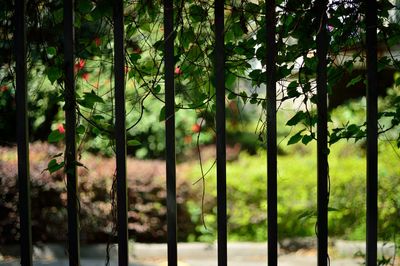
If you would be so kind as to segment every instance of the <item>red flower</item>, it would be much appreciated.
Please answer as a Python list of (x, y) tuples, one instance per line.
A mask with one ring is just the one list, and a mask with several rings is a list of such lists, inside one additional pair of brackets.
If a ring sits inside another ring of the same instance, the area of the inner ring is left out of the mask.
[(85, 60), (83, 59), (79, 59), (78, 65), (81, 70), (85, 65)]
[(174, 73), (177, 75), (179, 75), (183, 74), (182, 69), (181, 71), (180, 67), (176, 67), (174, 71)]
[(3, 92), (9, 91), (8, 90), (8, 86), (4, 85), (0, 87), (0, 91)]
[(192, 128), (192, 132), (196, 133), (200, 132), (201, 128), (201, 126), (199, 124), (195, 123), (194, 125), (193, 123), (191, 130)]
[(127, 66), (126, 65), (124, 69), (125, 73), (126, 75), (129, 71), (129, 67)]
[(97, 36), (94, 40), (94, 42), (97, 47), (101, 45), (102, 42), (100, 38), (98, 37)]
[(83, 80), (88, 81), (89, 77), (89, 73), (86, 72), (82, 74), (82, 79), (85, 79)]
[(142, 52), (143, 51), (139, 48), (135, 48), (132, 52), (135, 54), (141, 54)]
[(78, 63), (75, 64), (74, 68), (76, 72), (80, 71), (85, 65), (85, 60), (83, 59), (79, 59)]
[(63, 125), (64, 124), (58, 124), (58, 128), (57, 128), (60, 134), (64, 134), (65, 133), (65, 129)]
[(192, 136), (190, 135), (188, 135), (184, 137), (184, 143), (186, 144), (190, 144), (192, 141)]

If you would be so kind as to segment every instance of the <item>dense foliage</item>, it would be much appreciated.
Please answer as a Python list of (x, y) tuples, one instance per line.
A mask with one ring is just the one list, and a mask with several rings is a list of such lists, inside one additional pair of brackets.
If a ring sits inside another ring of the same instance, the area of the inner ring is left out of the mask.
[[(150, 125), (146, 125), (147, 113), (157, 113), (159, 122), (164, 120), (162, 103), (164, 95), (163, 70), (163, 42), (162, 1), (125, 1), (125, 28), (128, 137), (132, 144), (131, 150), (141, 156), (160, 156), (163, 146), (154, 135), (160, 135), (164, 126), (156, 121)], [(113, 113), (112, 36), (112, 2), (101, 0), (80, 0), (76, 6), (76, 71), (79, 123), (78, 133), (82, 139), (88, 140), (87, 148), (111, 154), (114, 117)], [(189, 135), (192, 125), (205, 124), (208, 129), (212, 129), (214, 124), (212, 115), (215, 110), (213, 76), (214, 44), (214, 19), (212, 1), (175, 1), (174, 17), (175, 21), (176, 107), (188, 119), (178, 119), (177, 124), (179, 141)], [(279, 83), (278, 101), (280, 107), (287, 102), (295, 102), (296, 106), (302, 105), (298, 112), (287, 122), (288, 126), (303, 124), (301, 131), (294, 133), (289, 143), (301, 141), (305, 144), (315, 138), (315, 75), (317, 60), (315, 53), (315, 35), (320, 27), (313, 1), (278, 1), (276, 25), (278, 50), (276, 79)], [(63, 90), (62, 1), (30, 0), (28, 4), (28, 21), (30, 117), (31, 135), (33, 139), (46, 139), (48, 134), (56, 128), (56, 123), (62, 123)], [(226, 87), (227, 101), (245, 103), (265, 107), (265, 81), (266, 39), (265, 11), (267, 7), (264, 1), (246, 1), (226, 1), (225, 11)], [(348, 97), (362, 96), (365, 86), (365, 38), (364, 3), (357, 1), (331, 1), (327, 10), (330, 41), (328, 64), (328, 84), (332, 106), (336, 106)], [(1, 141), (13, 141), (15, 120), (10, 119), (13, 110), (14, 76), (12, 52), (13, 22), (12, 2), (7, 2), (1, 12), (0, 74), (1, 96), (0, 108), (1, 114), (0, 129), (3, 133)], [(379, 70), (383, 78), (381, 91), (384, 95), (386, 87), (400, 80), (392, 75), (399, 67), (397, 47), (400, 39), (397, 9), (393, 1), (380, 0), (378, 5)], [(341, 138), (362, 139), (365, 135), (365, 123), (339, 125), (331, 123), (330, 144)], [(400, 110), (397, 94), (387, 106), (381, 106), (382, 132), (393, 128), (398, 132)], [(189, 143), (178, 142), (178, 149)], [(260, 127), (260, 133), (264, 132), (265, 127)]]

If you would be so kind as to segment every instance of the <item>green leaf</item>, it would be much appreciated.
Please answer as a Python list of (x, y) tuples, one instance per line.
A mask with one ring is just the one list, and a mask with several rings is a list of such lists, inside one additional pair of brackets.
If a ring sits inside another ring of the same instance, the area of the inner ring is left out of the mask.
[(235, 99), (237, 96), (235, 93), (230, 92), (227, 97), (228, 97), (229, 100)]
[(304, 135), (302, 139), (302, 143), (306, 145), (313, 140), (313, 136), (311, 135)]
[(179, 41), (181, 41), (184, 48), (187, 49), (188, 49), (193, 42), (195, 42), (196, 38), (196, 36), (194, 32), (192, 27), (191, 27), (188, 29), (182, 29), (182, 31), (185, 30), (184, 31), (182, 35), (182, 39)]
[(382, 71), (383, 70), (387, 67), (390, 66), (391, 62), (389, 58), (387, 56), (383, 56), (385, 57), (381, 57), (378, 61), (378, 64), (377, 69), (378, 67), (378, 72)]
[(51, 174), (59, 170), (64, 167), (65, 163), (64, 161), (59, 163), (58, 163), (56, 159), (52, 159), (48, 164), (48, 166), (46, 170), (48, 170), (50, 173)]
[[(310, 209), (303, 212), (297, 217), (299, 221), (300, 220), (305, 220), (316, 217), (317, 216), (317, 212), (314, 210)], [(335, 208), (329, 207), (328, 208), (328, 212), (339, 212), (340, 210)]]
[(293, 81), (288, 85), (287, 89), (288, 97), (290, 97), (291, 98), (300, 96), (300, 94), (297, 90), (298, 85), (297, 81)]
[(187, 54), (187, 59), (190, 61), (196, 61), (200, 58), (199, 57), (203, 55), (203, 53), (198, 45), (192, 45), (190, 49)]
[(259, 103), (258, 102), (258, 98), (257, 100), (258, 94), (256, 93), (254, 93), (250, 96), (253, 98), (250, 99), (250, 103), (253, 104)]
[(400, 77), (396, 79), (395, 84), (396, 86), (400, 86)]
[(93, 119), (97, 122), (99, 123), (100, 122), (105, 119), (104, 116), (100, 115), (96, 114), (98, 115), (95, 115), (91, 118)]
[(158, 93), (161, 91), (161, 86), (160, 85), (156, 85), (153, 89), (153, 92), (157, 94)]
[(140, 24), (140, 29), (147, 32), (151, 32), (152, 28), (152, 24), (148, 23), (142, 23), (144, 24)]
[(49, 134), (48, 138), (48, 142), (53, 143), (59, 142), (60, 141), (64, 139), (65, 135), (61, 133), (57, 130), (54, 130)]
[(79, 28), (81, 27), (81, 17), (79, 16), (75, 16), (74, 21), (74, 27)]
[(240, 92), (241, 97), (243, 102), (244, 102), (245, 105), (248, 99), (247, 93), (245, 91), (241, 91), (243, 92)]
[(244, 33), (241, 26), (240, 22), (237, 22), (232, 25), (230, 30), (231, 30), (235, 37), (236, 39), (241, 38), (241, 37)]
[(78, 2), (78, 10), (83, 13), (88, 13), (93, 9), (93, 5), (92, 1), (88, 0), (81, 0), (79, 1)]
[(277, 75), (276, 80), (278, 80), (286, 77), (291, 75), (293, 67), (294, 66), (289, 67), (288, 65), (285, 65), (278, 67), (277, 71)]
[(227, 73), (225, 77), (225, 86), (228, 88), (232, 88), (232, 89), (236, 86), (234, 86), (237, 79), (237, 75), (236, 77), (235, 75), (231, 73)]
[(360, 75), (358, 75), (358, 76), (349, 81), (347, 85), (346, 84), (346, 88), (347, 88), (356, 84), (360, 82), (361, 80), (362, 82), (363, 77)]
[(48, 78), (52, 85), (55, 81), (62, 77), (62, 71), (57, 67), (49, 67), (46, 72)]
[(352, 124), (348, 126), (347, 129), (347, 130), (351, 135), (359, 131), (360, 129), (360, 127), (354, 124)]
[(207, 19), (207, 15), (208, 15), (207, 11), (200, 6), (198, 5), (191, 5), (189, 9), (189, 14), (193, 22), (199, 22), (204, 21)]
[(86, 20), (91, 22), (94, 21), (94, 20), (91, 14), (89, 13), (84, 16), (84, 17)]
[(131, 38), (136, 31), (137, 31), (137, 27), (132, 23), (128, 24), (128, 25), (126, 29), (126, 37), (127, 39), (131, 39)]
[(76, 129), (77, 134), (83, 134), (85, 131), (85, 127), (83, 125), (79, 125)]
[(130, 59), (132, 63), (134, 63), (141, 58), (141, 55), (137, 53), (131, 53), (129, 56)]
[(54, 56), (56, 53), (56, 48), (54, 47), (47, 47), (46, 51), (49, 56)]
[(286, 125), (291, 126), (292, 126), (296, 125), (306, 117), (306, 113), (302, 112), (304, 111), (300, 111), (296, 113), (292, 118), (287, 121)]
[(317, 216), (317, 214), (315, 210), (307, 210), (303, 212), (297, 217), (298, 220), (309, 219)]
[(153, 44), (153, 46), (154, 48), (159, 51), (164, 51), (164, 42), (161, 40), (157, 41)]
[(127, 143), (128, 146), (140, 146), (141, 144), (141, 142), (137, 140), (133, 139), (134, 140), (129, 140)]
[(88, 93), (84, 93), (84, 95), (83, 99), (80, 99), (76, 101), (82, 106), (85, 107), (92, 109), (95, 103), (104, 103), (104, 100), (100, 97), (93, 91), (92, 91)]
[(256, 69), (254, 70), (249, 73), (249, 77), (253, 80), (258, 82), (258, 81), (262, 79), (262, 77), (260, 77), (265, 75), (261, 72), (263, 71), (259, 69)]
[(161, 122), (165, 120), (165, 106), (163, 106), (160, 111), (159, 116), (159, 121)]
[(291, 145), (296, 143), (300, 141), (303, 137), (301, 134), (305, 129), (304, 129), (300, 131), (291, 137), (288, 142), (287, 145)]

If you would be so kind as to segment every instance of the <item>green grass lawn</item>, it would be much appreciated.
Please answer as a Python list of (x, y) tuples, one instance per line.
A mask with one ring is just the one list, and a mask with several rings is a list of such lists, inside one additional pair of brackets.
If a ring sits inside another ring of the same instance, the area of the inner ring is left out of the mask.
[[(285, 147), (286, 154), (278, 156), (278, 213), (279, 237), (315, 236), (317, 179), (317, 159), (315, 142), (307, 146), (297, 145)], [(365, 238), (366, 163), (365, 150), (360, 143), (356, 144), (342, 141), (331, 147), (329, 158), (330, 188), (329, 236), (355, 240), (360, 240)], [(229, 240), (254, 241), (265, 241), (267, 234), (266, 220), (267, 216), (266, 192), (267, 188), (266, 167), (266, 158), (265, 151), (260, 151), (257, 155), (251, 156), (245, 153), (240, 154), (238, 160), (227, 163), (227, 172), (229, 232)], [(395, 233), (399, 231), (400, 223), (400, 200), (398, 196), (400, 191), (400, 174), (398, 166), (399, 157), (395, 150), (390, 143), (382, 141), (379, 145), (379, 238), (384, 239), (391, 239)], [(201, 240), (210, 240), (215, 237), (216, 217), (216, 179), (215, 168), (205, 177), (205, 201), (204, 205), (206, 228), (201, 224), (201, 212), (199, 200), (188, 203), (192, 212), (192, 219), (197, 221), (198, 225), (197, 230), (203, 234), (197, 237)], [(200, 168), (197, 164), (188, 176), (192, 182), (196, 180), (201, 176)], [(212, 165), (213, 160), (209, 160), (204, 167), (205, 171)], [(201, 187), (201, 181), (195, 185)]]

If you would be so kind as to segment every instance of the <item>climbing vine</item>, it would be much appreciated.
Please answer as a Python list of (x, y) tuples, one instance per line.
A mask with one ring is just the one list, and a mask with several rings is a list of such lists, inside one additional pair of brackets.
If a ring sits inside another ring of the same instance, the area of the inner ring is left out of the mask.
[[(163, 124), (158, 122), (165, 120), (164, 102), (163, 27), (162, 1), (127, 0), (124, 7), (126, 64), (127, 132), (129, 152), (139, 157), (162, 157), (164, 148), (163, 140)], [(77, 129), (79, 152), (86, 149), (112, 155), (114, 147), (113, 41), (112, 0), (79, 0), (76, 6), (75, 28), (76, 32), (76, 60), (75, 67), (77, 95)], [(191, 145), (195, 147), (203, 140), (198, 133), (208, 127), (208, 140), (213, 139), (214, 129), (215, 96), (213, 63), (214, 57), (214, 25), (213, 2), (200, 0), (176, 0), (174, 9), (176, 110), (178, 138), (184, 140), (176, 143), (178, 152)], [(277, 61), (278, 107), (290, 105), (297, 109), (295, 114), (284, 123), (293, 129), (287, 139), (289, 145), (300, 142), (306, 145), (316, 139), (316, 72), (317, 64), (315, 39), (319, 28), (314, 1), (278, 0), (277, 7), (276, 37), (278, 53)], [(31, 131), (40, 139), (44, 134), (49, 142), (57, 143), (64, 139), (64, 128), (62, 123), (52, 123), (62, 116), (64, 91), (63, 82), (63, 19), (62, 14), (63, 0), (30, 0), (28, 4), (28, 55), (32, 117), (39, 117), (30, 124)], [(261, 109), (266, 109), (265, 92), (266, 39), (265, 14), (267, 7), (264, 1), (233, 0), (225, 2), (225, 44), (226, 58), (225, 71), (226, 101), (255, 106)], [(341, 1), (331, 0), (327, 9), (329, 42), (328, 57), (328, 75), (329, 107), (333, 108), (341, 103), (340, 94), (362, 96), (366, 83), (365, 64), (365, 5), (363, 1)], [(378, 70), (380, 74), (390, 73), (389, 84), (381, 89), (384, 96), (380, 102), (379, 131), (400, 147), (399, 125), (400, 121), (400, 60), (397, 49), (400, 42), (399, 5), (392, 1), (380, 0), (378, 4), (378, 35), (379, 47)], [(14, 77), (14, 62), (12, 57), (13, 27), (12, 1), (6, 1), (0, 15), (0, 110), (16, 109), (11, 105), (15, 94)], [(341, 139), (364, 140), (366, 135), (366, 122), (356, 123), (349, 121), (342, 125), (331, 119), (329, 123), (329, 144), (333, 145)], [(48, 171), (54, 172), (64, 167), (61, 153), (48, 162)], [(260, 142), (264, 145), (265, 113), (261, 112), (260, 125), (258, 131)], [(11, 121), (2, 120), (0, 130), (4, 132)], [(145, 115), (155, 112), (159, 114), (154, 121)]]

